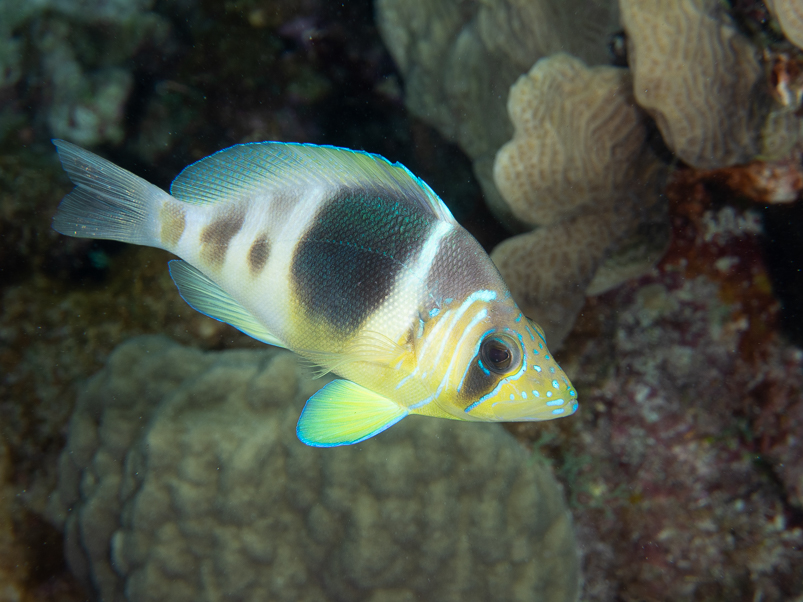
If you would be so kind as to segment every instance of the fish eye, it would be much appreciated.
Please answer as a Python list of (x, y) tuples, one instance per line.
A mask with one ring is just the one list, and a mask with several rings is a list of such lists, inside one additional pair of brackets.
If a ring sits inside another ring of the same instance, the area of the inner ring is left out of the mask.
[(511, 337), (501, 334), (488, 337), (481, 343), (480, 350), (480, 359), (485, 366), (492, 372), (499, 374), (505, 374), (510, 372), (517, 368), (521, 362), (521, 353), (518, 345)]

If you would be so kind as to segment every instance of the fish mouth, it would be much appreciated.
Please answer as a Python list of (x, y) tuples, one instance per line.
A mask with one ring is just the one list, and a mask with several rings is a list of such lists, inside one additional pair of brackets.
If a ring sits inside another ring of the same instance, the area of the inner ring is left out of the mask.
[[(577, 410), (578, 406), (575, 389), (566, 381), (566, 387), (561, 390), (541, 392), (535, 389), (529, 390), (523, 390), (511, 384), (512, 391), (509, 395), (509, 399), (498, 399), (485, 406), (486, 412), (492, 416), (494, 420), (505, 422), (517, 422), (544, 421), (571, 415)], [(482, 408), (483, 404), (479, 404), (477, 408)]]

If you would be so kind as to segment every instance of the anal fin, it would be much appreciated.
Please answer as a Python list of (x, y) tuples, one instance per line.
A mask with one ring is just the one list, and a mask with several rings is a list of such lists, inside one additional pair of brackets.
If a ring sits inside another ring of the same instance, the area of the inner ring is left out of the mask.
[(336, 380), (329, 383), (312, 396), (307, 402), (297, 423), (297, 436), (305, 444), (317, 447), (330, 447), (353, 444), (377, 435), (402, 419), (408, 414), (408, 410), (400, 405), (353, 382), (344, 380)]
[(170, 275), (177, 287), (182, 298), (195, 310), (217, 320), (229, 324), (244, 333), (264, 343), (281, 347), (285, 347), (284, 343), (267, 330), (252, 314), (218, 285), (190, 264), (181, 260), (171, 260), (169, 264)]

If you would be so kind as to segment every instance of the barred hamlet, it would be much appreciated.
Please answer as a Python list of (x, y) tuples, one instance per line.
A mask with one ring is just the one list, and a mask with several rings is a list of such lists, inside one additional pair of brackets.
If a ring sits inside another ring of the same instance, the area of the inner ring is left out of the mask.
[(54, 140), (63, 166), (77, 187), (63, 199), (52, 225), (58, 232), (69, 236), (110, 239), (162, 248), (182, 258), (170, 262), (170, 273), (184, 299), (195, 309), (268, 344), (285, 347), (340, 376), (309, 399), (296, 427), (299, 438), (308, 445), (331, 446), (355, 443), (378, 434), (410, 413), (470, 421), (542, 421), (575, 412), (576, 392), (547, 349), (542, 328), (522, 316), (495, 267), (475, 239), (456, 222), (437, 194), (408, 170), (377, 155), (324, 146), (270, 142), (239, 145), (218, 152), (184, 169), (167, 192), (71, 143)]

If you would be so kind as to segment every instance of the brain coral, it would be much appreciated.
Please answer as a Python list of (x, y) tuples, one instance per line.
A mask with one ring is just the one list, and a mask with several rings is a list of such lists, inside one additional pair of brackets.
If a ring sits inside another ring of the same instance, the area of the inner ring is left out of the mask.
[(412, 112), (434, 125), (446, 137), (457, 142), (474, 162), (474, 170), (492, 209), (505, 220), (509, 218), (506, 206), (497, 193), (491, 176), (495, 152), (511, 137), (512, 128), (505, 111), (505, 102), (509, 88), (519, 75), (529, 70), (539, 58), (560, 51), (570, 52), (590, 64), (607, 62), (607, 37), (619, 27), (617, 2), (610, 0), (376, 0), (377, 23), (383, 38), (405, 80), (405, 96), (407, 105)]
[(761, 151), (761, 130), (771, 108), (764, 84), (764, 71), (758, 59), (758, 53), (747, 37), (739, 33), (730, 21), (720, 0), (621, 0), (622, 22), (627, 34), (629, 64), (632, 70), (636, 100), (655, 120), (667, 145), (683, 161), (697, 168), (712, 169), (749, 161)]
[(766, 5), (778, 21), (783, 32), (787, 39), (803, 50), (803, 7), (799, 0), (766, 0)]
[(549, 225), (571, 216), (596, 211), (606, 211), (616, 206), (640, 204), (641, 200), (627, 202), (628, 198), (641, 196), (642, 189), (660, 190), (652, 179), (659, 166), (658, 159), (648, 146), (648, 134), (645, 117), (633, 101), (631, 76), (627, 70), (611, 67), (588, 67), (580, 60), (567, 54), (560, 53), (539, 61), (512, 86), (508, 99), (508, 112), (515, 129), (513, 139), (502, 147), (496, 155), (494, 178), (500, 191), (518, 219), (531, 225)]
[[(570, 55), (560, 53), (541, 60), (511, 88), (507, 109), (515, 128), (514, 137), (498, 151), (493, 174), (500, 192), (518, 220), (538, 229), (508, 239), (493, 250), (492, 257), (524, 312), (544, 326), (551, 345), (557, 345), (568, 332), (603, 261), (630, 246), (647, 224), (663, 224), (663, 228), (652, 228), (651, 248), (635, 263), (659, 257), (668, 239), (661, 191), (666, 183), (667, 169), (651, 149), (645, 114), (635, 105), (629, 71), (605, 66), (589, 67)], [(619, 282), (598, 283), (593, 287), (597, 293)], [(632, 275), (626, 269), (621, 276)]]
[(498, 425), (409, 419), (374, 440), (350, 448), (318, 449), (305, 446), (296, 439), (294, 425), (303, 400), (319, 386), (302, 376), (294, 355), (278, 350), (205, 353), (179, 346), (162, 337), (142, 337), (118, 347), (103, 370), (86, 385), (71, 422), (68, 442), (60, 461), (58, 489), (52, 499), (51, 516), (65, 527), (67, 561), (74, 572), (105, 601), (285, 600), (290, 601), (527, 600), (576, 601), (579, 588), (578, 557), (569, 515), (556, 482), (545, 468), (527, 462), (525, 451)]

